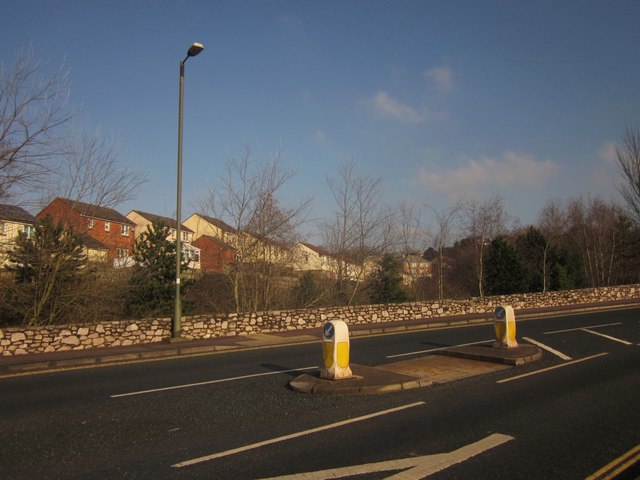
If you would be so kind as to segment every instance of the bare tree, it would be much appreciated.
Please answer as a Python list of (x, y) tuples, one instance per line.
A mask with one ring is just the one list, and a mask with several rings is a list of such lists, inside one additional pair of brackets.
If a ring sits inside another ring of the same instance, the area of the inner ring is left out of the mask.
[(475, 248), (475, 270), (479, 296), (484, 298), (484, 257), (485, 249), (491, 240), (505, 231), (508, 218), (504, 209), (502, 197), (495, 195), (481, 203), (474, 201), (469, 202), (464, 209), (462, 220), (463, 227), (468, 237), (473, 240)]
[(230, 274), (237, 311), (269, 309), (283, 267), (292, 264), (293, 247), (299, 240), (298, 228), (306, 221), (306, 214), (312, 199), (305, 199), (291, 207), (284, 207), (280, 198), (282, 189), (295, 173), (281, 166), (279, 152), (267, 162), (258, 165), (253, 162), (251, 149), (247, 147), (238, 158), (227, 161), (227, 172), (221, 179), (220, 189), (210, 189), (201, 207), (234, 228), (233, 237), (230, 242), (237, 250), (237, 259)]
[(583, 260), (585, 276), (591, 287), (609, 286), (613, 284), (614, 273), (613, 269), (616, 259), (619, 254), (620, 241), (617, 228), (621, 210), (615, 205), (605, 203), (601, 198), (590, 198), (586, 201), (581, 198), (569, 200), (567, 210), (568, 230), (572, 239), (581, 249)]
[(628, 129), (624, 137), (624, 144), (623, 148), (616, 148), (616, 153), (619, 167), (623, 176), (625, 182), (618, 187), (621, 194), (629, 209), (635, 218), (636, 222), (640, 222), (640, 130)]
[[(323, 223), (322, 228), (323, 241), (327, 249), (335, 255), (337, 263), (336, 272), (339, 294), (343, 295), (346, 303), (351, 304), (365, 275), (367, 262), (384, 252), (392, 242), (393, 225), (391, 221), (392, 213), (382, 203), (382, 177), (374, 178), (369, 175), (357, 172), (355, 159), (342, 164), (337, 178), (328, 177), (327, 182), (336, 205), (333, 219)], [(353, 283), (353, 287), (349, 293), (346, 287), (349, 282)]]
[(92, 133), (84, 132), (77, 136), (69, 136), (66, 140), (66, 155), (59, 161), (58, 166), (50, 178), (50, 197), (59, 196), (103, 207), (114, 207), (137, 196), (142, 185), (148, 181), (148, 176), (125, 165), (121, 165), (119, 161), (119, 153), (113, 140), (105, 136), (99, 128)]
[(567, 225), (567, 215), (560, 201), (556, 200), (549, 200), (538, 215), (538, 226), (543, 235), (545, 240), (542, 259), (542, 270), (543, 292), (548, 291), (549, 277), (548, 267), (549, 259), (549, 254), (554, 245), (556, 245), (559, 240), (564, 233)]
[(430, 207), (435, 215), (438, 231), (432, 236), (434, 243), (435, 249), (438, 255), (437, 268), (438, 296), (440, 300), (444, 298), (445, 263), (444, 254), (444, 250), (451, 241), (451, 237), (463, 206), (462, 202), (458, 202), (446, 209), (438, 211)]
[(429, 235), (428, 231), (423, 226), (421, 220), (420, 212), (416, 210), (415, 204), (406, 203), (402, 203), (398, 209), (396, 217), (398, 218), (397, 223), (399, 242), (402, 254), (405, 259), (406, 271), (404, 273), (409, 276), (411, 283), (411, 287), (414, 298), (416, 297), (416, 280), (425, 273), (420, 267), (414, 268), (414, 263), (411, 257), (418, 256), (421, 258), (423, 253), (426, 248)]
[(0, 199), (32, 192), (39, 189), (51, 168), (52, 161), (65, 153), (64, 137), (66, 125), (72, 117), (72, 113), (67, 104), (68, 92), (68, 82), (66, 72), (60, 69), (49, 78), (42, 78), (38, 72), (42, 65), (35, 59), (32, 50), (22, 50), (17, 53), (12, 69), (6, 70), (0, 65)]

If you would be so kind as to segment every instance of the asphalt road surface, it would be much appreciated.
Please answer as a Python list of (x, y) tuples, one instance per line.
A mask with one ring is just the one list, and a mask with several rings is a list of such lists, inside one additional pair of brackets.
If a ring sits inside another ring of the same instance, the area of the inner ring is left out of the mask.
[[(0, 479), (118, 479), (122, 478), (235, 479), (279, 478), (317, 480), (329, 478), (380, 479), (566, 479), (607, 478), (604, 472), (637, 460), (640, 441), (640, 309), (626, 309), (601, 313), (551, 317), (517, 323), (517, 336), (520, 343), (537, 343), (544, 351), (542, 360), (522, 367), (512, 367), (473, 377), (399, 393), (347, 396), (299, 394), (286, 387), (294, 376), (317, 369), (323, 359), (318, 343), (25, 376), (0, 379)], [(353, 339), (351, 362), (374, 366), (432, 353), (433, 349), (493, 339), (493, 327), (485, 325)], [(637, 466), (624, 472), (625, 478), (637, 478)]]

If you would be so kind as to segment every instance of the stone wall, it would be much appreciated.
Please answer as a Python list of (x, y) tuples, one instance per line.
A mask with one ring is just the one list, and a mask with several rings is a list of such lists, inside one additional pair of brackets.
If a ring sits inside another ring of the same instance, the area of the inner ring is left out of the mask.
[[(321, 327), (327, 320), (340, 319), (351, 325), (384, 323), (472, 314), (492, 314), (496, 306), (502, 304), (512, 305), (516, 311), (616, 302), (627, 300), (640, 300), (640, 284), (592, 289), (486, 297), (482, 299), (478, 298), (383, 305), (305, 309), (244, 314), (232, 314), (212, 316), (207, 315), (182, 317), (182, 336), (195, 339), (205, 339), (229, 336), (279, 332)], [(7, 328), (0, 330), (0, 355), (6, 356), (26, 354), (113, 347), (158, 342), (170, 336), (171, 318), (105, 322), (92, 324), (65, 325), (25, 328)]]

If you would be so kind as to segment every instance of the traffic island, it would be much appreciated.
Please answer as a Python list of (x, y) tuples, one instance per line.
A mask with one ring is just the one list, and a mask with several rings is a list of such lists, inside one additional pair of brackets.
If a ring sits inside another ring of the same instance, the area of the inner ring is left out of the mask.
[(536, 345), (519, 345), (516, 340), (515, 316), (512, 306), (498, 306), (495, 311), (495, 326), (496, 340), (491, 343), (451, 347), (442, 349), (433, 354), (413, 359), (375, 367), (356, 365), (349, 366), (349, 332), (345, 322), (337, 320), (327, 322), (323, 329), (323, 354), (324, 368), (317, 373), (300, 375), (288, 384), (295, 391), (303, 393), (328, 394), (366, 394), (396, 392), (451, 381), (537, 361), (542, 357), (542, 352)]
[(312, 373), (300, 375), (290, 382), (289, 386), (295, 391), (302, 393), (347, 395), (356, 394), (373, 394), (400, 391), (430, 385), (431, 381), (416, 376), (397, 372), (387, 371), (382, 369), (355, 364), (351, 364), (352, 375), (350, 378), (337, 380), (322, 378), (320, 371)]
[(499, 363), (513, 366), (517, 366), (536, 361), (542, 357), (541, 349), (533, 345), (525, 344), (520, 344), (516, 347), (512, 348), (496, 348), (490, 344), (480, 344), (478, 345), (472, 345), (449, 348), (442, 351), (442, 354), (454, 357), (481, 361)]
[(464, 378), (522, 365), (539, 360), (543, 354), (540, 349), (531, 345), (523, 345), (510, 349), (492, 348), (491, 344), (464, 347), (452, 347), (427, 356), (373, 367), (355, 364), (351, 364), (352, 377), (338, 380), (322, 378), (319, 371), (298, 376), (289, 383), (290, 388), (301, 393), (347, 395), (360, 394), (375, 394), (397, 392), (444, 383)]

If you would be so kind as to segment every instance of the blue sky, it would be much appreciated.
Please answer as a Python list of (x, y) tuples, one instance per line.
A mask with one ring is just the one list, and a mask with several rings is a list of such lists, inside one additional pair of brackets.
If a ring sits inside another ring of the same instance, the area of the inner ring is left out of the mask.
[(30, 46), (52, 72), (64, 61), (71, 75), (71, 102), (82, 110), (79, 123), (100, 128), (118, 139), (122, 161), (151, 175), (137, 199), (117, 208), (124, 214), (134, 208), (168, 216), (175, 215), (175, 191), (179, 62), (192, 42), (203, 42), (206, 51), (186, 63), (183, 218), (193, 212), (193, 205), (223, 172), (224, 162), (250, 145), (257, 161), (281, 151), (283, 165), (297, 170), (285, 193), (291, 203), (313, 194), (313, 216), (327, 216), (333, 207), (324, 178), (336, 175), (340, 164), (354, 158), (362, 171), (384, 178), (385, 200), (392, 204), (404, 200), (441, 209), (459, 198), (483, 199), (500, 193), (508, 212), (524, 224), (533, 223), (546, 200), (592, 194), (616, 200), (618, 175), (612, 150), (627, 128), (640, 126), (640, 1), (474, 1), (175, 1), (129, 0), (91, 1), (3, 0), (0, 36), (0, 61), (9, 66), (18, 48)]

